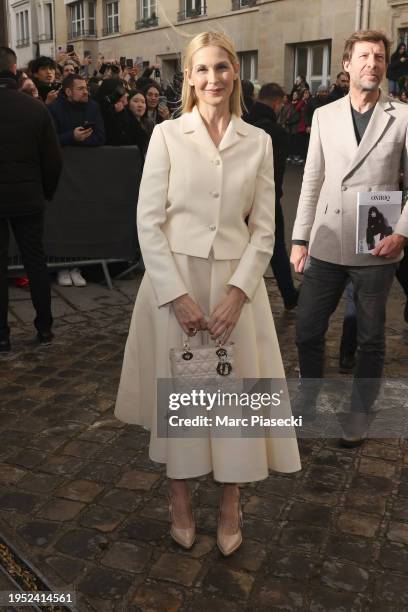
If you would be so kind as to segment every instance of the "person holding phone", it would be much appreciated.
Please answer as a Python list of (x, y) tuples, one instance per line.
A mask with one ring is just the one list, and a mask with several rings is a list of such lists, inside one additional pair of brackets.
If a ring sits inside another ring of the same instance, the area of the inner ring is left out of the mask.
[(54, 120), (61, 146), (101, 146), (105, 144), (105, 133), (103, 119), (98, 104), (89, 98), (88, 87), (86, 81), (82, 76), (75, 74), (70, 74), (63, 80), (61, 91), (57, 99), (49, 106), (49, 110)]
[(159, 85), (149, 85), (146, 90), (145, 90), (148, 108), (148, 118), (152, 121), (153, 125), (159, 124), (166, 120), (171, 118), (170, 112), (167, 105), (167, 98), (162, 95)]
[(40, 57), (28, 63), (28, 71), (39, 93), (39, 97), (48, 105), (52, 104), (58, 96), (59, 84), (56, 80), (56, 74), (57, 66), (55, 61), (51, 58), (44, 56), (40, 56)]

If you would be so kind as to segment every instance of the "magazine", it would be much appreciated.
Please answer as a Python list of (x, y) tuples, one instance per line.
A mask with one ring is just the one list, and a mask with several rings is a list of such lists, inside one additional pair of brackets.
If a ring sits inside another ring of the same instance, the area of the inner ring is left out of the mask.
[(377, 246), (380, 240), (394, 232), (397, 223), (401, 215), (402, 203), (402, 191), (388, 191), (376, 192), (358, 192), (357, 197), (356, 249), (356, 254), (368, 254)]

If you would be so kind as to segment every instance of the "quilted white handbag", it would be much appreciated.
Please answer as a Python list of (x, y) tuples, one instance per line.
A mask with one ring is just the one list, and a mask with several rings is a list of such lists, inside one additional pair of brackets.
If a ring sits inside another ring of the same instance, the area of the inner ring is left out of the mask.
[(213, 391), (215, 387), (227, 392), (239, 392), (239, 386), (237, 376), (235, 371), (234, 358), (234, 343), (228, 343), (224, 345), (202, 346), (191, 348), (187, 339), (182, 349), (176, 348), (170, 349), (170, 355), (171, 369), (175, 387), (179, 390), (186, 391), (189, 386), (191, 390), (190, 380), (196, 385), (202, 381), (203, 388)]

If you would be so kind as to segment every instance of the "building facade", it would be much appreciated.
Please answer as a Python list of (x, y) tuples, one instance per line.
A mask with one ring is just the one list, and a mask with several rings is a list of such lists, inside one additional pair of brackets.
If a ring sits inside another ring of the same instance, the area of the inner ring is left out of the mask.
[[(175, 70), (180, 67), (183, 50), (191, 37), (202, 31), (212, 29), (223, 31), (233, 38), (240, 57), (242, 77), (261, 82), (275, 80), (290, 89), (296, 74), (304, 74), (314, 92), (320, 84), (332, 81), (341, 67), (341, 59), (344, 41), (351, 32), (361, 27), (382, 29), (392, 38), (394, 46), (399, 39), (408, 40), (408, 0), (55, 0), (55, 37), (54, 50), (64, 50), (71, 44), (79, 55), (90, 54), (94, 62), (101, 53), (106, 60), (123, 57), (135, 59), (142, 57), (145, 63), (161, 63), (163, 81), (170, 80)], [(16, 15), (26, 5), (30, 16), (35, 10), (40, 15), (50, 0), (8, 0)], [(25, 40), (24, 22), (17, 38)], [(15, 32), (18, 22), (15, 16), (10, 31)], [(44, 34), (47, 9), (41, 27)]]
[(7, 9), (7, 17), (9, 37), (9, 45), (17, 52), (18, 64), (21, 67), (26, 66), (30, 60), (40, 55), (55, 56), (55, 28), (54, 23), (55, 19), (54, 6), (54, 0), (8, 0)]

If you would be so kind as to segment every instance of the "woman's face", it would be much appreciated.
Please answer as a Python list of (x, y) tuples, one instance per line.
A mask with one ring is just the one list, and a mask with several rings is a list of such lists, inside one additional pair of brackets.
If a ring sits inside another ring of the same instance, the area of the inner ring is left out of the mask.
[(199, 107), (205, 106), (214, 107), (228, 104), (233, 91), (235, 82), (238, 78), (238, 65), (233, 65), (227, 52), (223, 49), (217, 46), (207, 46), (200, 49), (193, 54), (192, 63), (191, 74), (187, 76), (189, 84), (194, 87), (197, 103)]
[(400, 99), (401, 101), (406, 103), (408, 101), (408, 97), (406, 92), (402, 91), (400, 95)]
[(154, 110), (157, 108), (159, 100), (160, 93), (158, 89), (155, 87), (151, 87), (147, 90), (146, 95), (147, 103), (149, 110)]
[(401, 55), (406, 53), (406, 46), (403, 44), (399, 46), (398, 51), (400, 55), (401, 53)]
[(298, 101), (298, 94), (297, 92), (293, 92), (292, 99), (292, 103), (297, 103)]
[(124, 94), (114, 105), (115, 112), (118, 113), (124, 110), (124, 109), (128, 104), (128, 95), (126, 94)]
[(129, 103), (129, 108), (133, 114), (137, 117), (141, 117), (145, 114), (146, 110), (146, 102), (144, 96), (141, 94), (137, 94), (132, 97), (132, 98)]
[(303, 100), (307, 101), (307, 99), (308, 101), (310, 97), (310, 93), (309, 90), (305, 89), (303, 93)]

